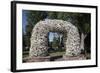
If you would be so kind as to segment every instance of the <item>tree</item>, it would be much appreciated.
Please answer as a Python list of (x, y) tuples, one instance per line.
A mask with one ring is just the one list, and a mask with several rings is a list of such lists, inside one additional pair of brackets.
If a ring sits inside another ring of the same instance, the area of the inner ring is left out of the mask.
[(53, 39), (52, 46), (55, 50), (58, 49), (58, 44), (59, 44), (58, 40), (56, 36), (57, 35), (54, 31), (53, 35), (54, 35)]
[(47, 12), (47, 18), (50, 19), (56, 19), (58, 14), (57, 12)]
[(85, 50), (84, 46), (85, 47), (84, 39), (85, 40), (87, 36), (91, 31), (91, 27), (90, 29), (91, 25), (91, 20), (90, 22), (91, 15), (88, 13), (62, 13), (64, 14), (60, 13), (59, 13), (58, 17), (59, 16), (58, 18), (71, 22), (73, 24), (79, 29), (81, 41), (80, 42), (80, 48), (83, 50)]
[(23, 43), (26, 44), (22, 46), (29, 47), (30, 47), (30, 39), (32, 30), (36, 23), (41, 20), (45, 19), (47, 15), (46, 14), (44, 11), (26, 11), (27, 23), (25, 31), (26, 32), (22, 35), (24, 36), (23, 41), (24, 39)]
[[(90, 20), (91, 16), (89, 13), (78, 13), (64, 12), (49, 12), (45, 11), (47, 12), (43, 11), (28, 11), (26, 15), (27, 17), (27, 22), (28, 22), (26, 26), (26, 33), (24, 35), (24, 39), (25, 37), (24, 42), (26, 43), (23, 43), (28, 45), (26, 46), (30, 46), (30, 39), (32, 30), (36, 23), (39, 21), (47, 18), (52, 19), (59, 19), (71, 22), (73, 24), (79, 29), (81, 41), (80, 43), (80, 47), (82, 50), (86, 50), (84, 48), (85, 44), (84, 41), (89, 33), (92, 31), (90, 29), (91, 25), (90, 21), (91, 22)], [(56, 43), (57, 45), (57, 41), (56, 39)], [(57, 33), (58, 35), (60, 34), (58, 33)], [(53, 45), (53, 42), (52, 43)]]
[[(91, 23), (90, 23), (91, 21), (90, 21), (91, 15), (89, 13), (71, 13), (71, 12), (67, 12), (65, 13), (65, 12), (58, 12), (58, 13), (56, 13), (56, 16), (54, 16), (55, 15), (55, 13), (52, 12), (50, 15), (51, 16), (53, 17), (53, 19), (62, 19), (62, 20), (65, 20), (70, 22), (75, 25), (76, 27), (78, 27), (80, 34), (81, 41), (80, 41), (80, 47), (82, 50), (85, 50), (84, 47), (85, 46), (84, 41), (86, 39), (87, 35), (91, 32), (90, 27), (91, 27)], [(54, 16), (54, 17), (53, 16)]]
[(91, 20), (90, 22), (91, 15), (88, 13), (70, 13), (68, 14), (69, 16), (71, 24), (72, 23), (79, 29), (80, 35), (80, 40), (81, 38), (80, 42), (80, 46), (81, 50), (84, 50), (82, 51), (87, 50), (83, 47), (85, 47), (85, 43), (84, 43), (87, 36), (91, 31), (91, 27), (90, 29), (91, 25)]
[(84, 41), (89, 33), (90, 33), (91, 29), (90, 26), (91, 28), (91, 20), (90, 22), (91, 15), (87, 13), (83, 13), (85, 14), (81, 14), (78, 18), (78, 22), (79, 21), (77, 26), (79, 29), (81, 33), (81, 39), (80, 48), (83, 50), (85, 50), (84, 47), (85, 46)]

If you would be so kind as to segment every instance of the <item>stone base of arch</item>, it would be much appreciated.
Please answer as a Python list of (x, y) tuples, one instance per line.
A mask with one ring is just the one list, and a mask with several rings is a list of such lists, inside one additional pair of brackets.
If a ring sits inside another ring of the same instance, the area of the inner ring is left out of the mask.
[(47, 57), (33, 57), (28, 59), (28, 62), (41, 62), (50, 61), (50, 56), (45, 56)]
[(67, 61), (68, 60), (86, 60), (86, 57), (83, 55), (73, 56), (69, 56), (63, 55), (63, 59)]
[[(63, 55), (62, 58), (58, 59), (60, 58), (54, 60), (57, 61), (63, 61), (76, 60), (86, 60), (86, 57), (83, 55), (73, 56), (69, 56)], [(27, 62), (41, 62), (50, 61), (54, 61), (52, 59), (54, 58), (50, 56), (45, 56), (47, 57), (34, 57), (27, 59)]]

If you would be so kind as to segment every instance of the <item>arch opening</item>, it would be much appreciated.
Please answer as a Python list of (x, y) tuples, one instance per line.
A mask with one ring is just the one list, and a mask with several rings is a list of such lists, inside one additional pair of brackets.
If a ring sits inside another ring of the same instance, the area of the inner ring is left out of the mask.
[(49, 32), (48, 35), (48, 52), (49, 54), (59, 52), (64, 52), (65, 54), (65, 50), (63, 40), (63, 34), (59, 32)]

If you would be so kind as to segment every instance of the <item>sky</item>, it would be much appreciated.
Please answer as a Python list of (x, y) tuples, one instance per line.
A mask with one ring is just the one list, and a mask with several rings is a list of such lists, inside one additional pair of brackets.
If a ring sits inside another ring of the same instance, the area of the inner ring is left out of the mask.
[(49, 32), (49, 41), (52, 42), (54, 38), (54, 36), (55, 34), (57, 38), (58, 36), (56, 32)]
[(51, 32), (49, 34), (49, 40), (50, 42), (53, 41), (54, 34)]
[(26, 15), (27, 11), (26, 10), (22, 10), (22, 28), (23, 32), (25, 32), (25, 28), (27, 24), (27, 19)]

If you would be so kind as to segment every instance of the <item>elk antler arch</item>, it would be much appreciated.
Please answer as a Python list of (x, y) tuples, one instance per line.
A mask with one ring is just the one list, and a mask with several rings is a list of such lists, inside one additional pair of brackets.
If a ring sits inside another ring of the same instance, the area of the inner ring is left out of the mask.
[(34, 57), (32, 56), (39, 57), (37, 56), (43, 57), (47, 56), (48, 52), (48, 32), (62, 32), (64, 36), (63, 39), (64, 37), (64, 46), (66, 50), (66, 51), (65, 55), (70, 56), (74, 55), (76, 56), (80, 54), (80, 40), (79, 33), (77, 27), (73, 25), (69, 22), (61, 20), (53, 19), (46, 19), (42, 21), (39, 21), (35, 26), (32, 31), (31, 40), (30, 38), (31, 42), (30, 49), (29, 55), (30, 53), (30, 57)]

